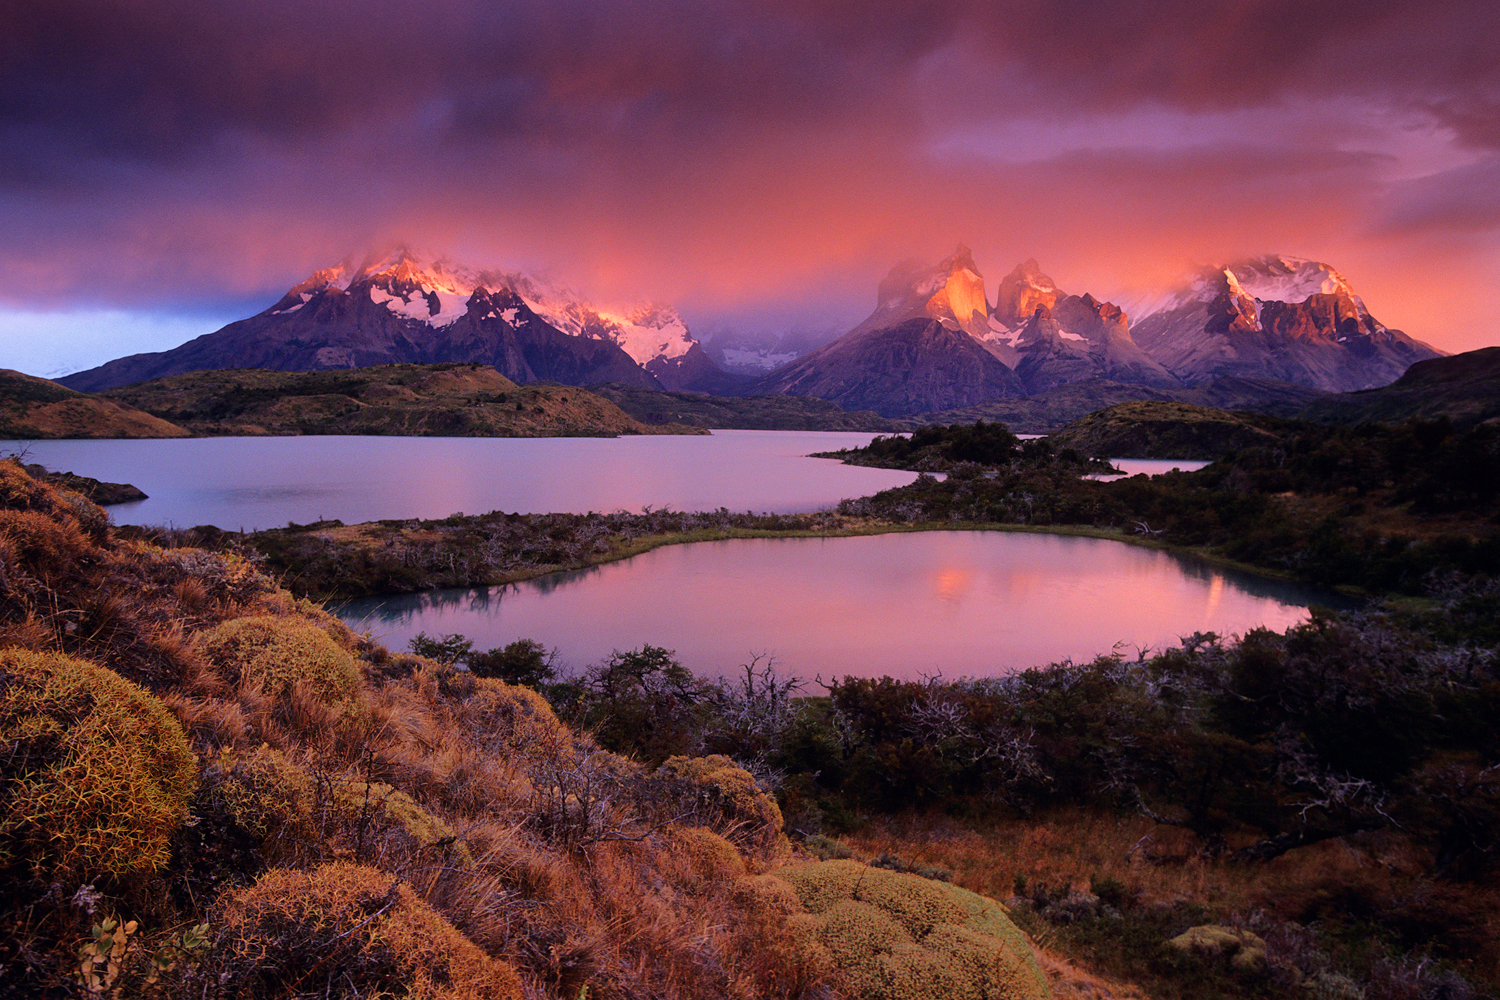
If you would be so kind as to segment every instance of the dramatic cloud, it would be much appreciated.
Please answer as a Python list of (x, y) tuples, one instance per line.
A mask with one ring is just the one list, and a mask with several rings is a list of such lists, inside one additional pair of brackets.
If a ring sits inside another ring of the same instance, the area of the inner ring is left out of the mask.
[[(1322, 258), (1345, 270), (1382, 320), (1453, 351), (1496, 341), (1483, 320), (1500, 265), (1500, 7), (1475, 0), (1430, 7), (1391, 0), (950, 1), (941, 4), (771, 0), (476, 0), (189, 3), (184, 0), (0, 0), (0, 264), (5, 270), (0, 310), (223, 311), (275, 295), (312, 268), (399, 239), (479, 262), (547, 270), (595, 295), (673, 299), (696, 324), (858, 321), (888, 265), (911, 254), (935, 259), (968, 241), (992, 282), (1019, 259), (1035, 255), (1067, 288), (1109, 294), (1168, 279), (1189, 262), (1275, 250)], [(0, 349), (17, 337), (0, 312)], [(140, 348), (123, 332), (118, 354)]]

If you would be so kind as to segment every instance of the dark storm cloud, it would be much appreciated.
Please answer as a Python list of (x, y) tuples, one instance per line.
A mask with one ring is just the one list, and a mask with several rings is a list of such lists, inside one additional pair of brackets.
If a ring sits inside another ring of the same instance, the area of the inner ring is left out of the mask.
[(1492, 54), (1499, 16), (1490, 4), (1427, 6), (1376, 0), (1194, 2), (1118, 2), (780, 3), (607, 0), (495, 4), (442, 0), (416, 6), (392, 2), (289, 3), (254, 0), (225, 4), (160, 0), (6, 0), (0, 54), (0, 116), (10, 157), (58, 156), (171, 161), (213, 148), (225, 133), (246, 133), (290, 144), (343, 129), (374, 129), (396, 121), (424, 121), (446, 139), (478, 141), (512, 138), (567, 140), (803, 127), (852, 114), (871, 118), (904, 113), (907, 76), (926, 58), (975, 60), (979, 72), (1006, 66), (1029, 82), (1028, 100), (1046, 94), (1064, 111), (1150, 100), (1195, 107), (1262, 101), (1288, 91), (1403, 90), (1480, 140), (1493, 140), (1494, 120), (1470, 97), (1500, 78)]

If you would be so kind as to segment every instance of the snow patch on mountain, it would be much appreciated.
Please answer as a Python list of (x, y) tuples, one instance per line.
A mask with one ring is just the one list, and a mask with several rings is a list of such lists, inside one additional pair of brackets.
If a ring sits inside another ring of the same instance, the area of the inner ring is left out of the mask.
[(1316, 294), (1352, 294), (1352, 290), (1344, 276), (1329, 265), (1308, 259), (1283, 255), (1258, 258), (1234, 265), (1228, 269), (1234, 273), (1241, 287), (1251, 295), (1260, 300), (1299, 303)]
[[(370, 299), (396, 315), (441, 329), (467, 315), (474, 291), (514, 292), (537, 316), (568, 335), (614, 342), (641, 366), (656, 359), (676, 359), (687, 353), (696, 342), (675, 308), (653, 305), (599, 307), (571, 292), (524, 274), (471, 268), (440, 258), (429, 260), (403, 245), (379, 256), (372, 256), (356, 266), (347, 261), (333, 268), (321, 270), (293, 288), (273, 312), (290, 314), (319, 292), (367, 287)], [(503, 309), (497, 316), (512, 327), (517, 323), (518, 309)]]
[(749, 369), (770, 371), (789, 363), (799, 356), (798, 352), (785, 352), (779, 353), (763, 350), (755, 350), (732, 348), (725, 348), (719, 353), (725, 365), (733, 369)]

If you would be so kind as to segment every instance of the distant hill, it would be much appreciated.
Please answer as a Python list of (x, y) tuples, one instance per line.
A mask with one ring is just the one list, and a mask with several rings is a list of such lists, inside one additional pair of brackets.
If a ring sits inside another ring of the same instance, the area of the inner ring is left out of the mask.
[(1038, 395), (1017, 399), (992, 400), (964, 408), (923, 414), (895, 421), (905, 429), (936, 424), (969, 423), (979, 419), (1002, 422), (1019, 434), (1049, 434), (1091, 413), (1119, 403), (1140, 400), (1172, 401), (1227, 410), (1242, 410), (1282, 417), (1298, 416), (1309, 403), (1331, 395), (1321, 390), (1272, 379), (1219, 376), (1194, 387), (1167, 389), (1094, 378), (1063, 384)]
[(1214, 460), (1233, 450), (1278, 443), (1279, 435), (1266, 426), (1269, 419), (1173, 401), (1134, 401), (1116, 404), (1075, 421), (1047, 438), (1057, 450), (1071, 447), (1086, 455), (1119, 458), (1160, 458)]
[(65, 438), (160, 438), (188, 436), (188, 431), (168, 421), (113, 400), (102, 399), (69, 389), (55, 382), (0, 368), (0, 439), (35, 440)]
[(849, 412), (824, 399), (780, 394), (746, 397), (721, 397), (692, 392), (664, 392), (613, 383), (591, 387), (591, 391), (613, 402), (632, 417), (648, 424), (672, 423), (707, 428), (772, 430), (824, 430), (888, 432), (900, 429), (897, 423), (868, 410)]
[(1417, 362), (1399, 379), (1385, 387), (1325, 397), (1309, 404), (1301, 413), (1305, 418), (1325, 422), (1353, 423), (1372, 421), (1391, 423), (1414, 419), (1448, 418), (1460, 429), (1484, 422), (1500, 420), (1500, 347), (1488, 347), (1466, 353)]
[(696, 429), (645, 425), (608, 400), (580, 388), (546, 383), (517, 384), (484, 364), (399, 365), (310, 372), (285, 372), (256, 369), (214, 370), (162, 378), (107, 391), (104, 398), (171, 420), (201, 435), (303, 434), (350, 434), (487, 437), (697, 433)]

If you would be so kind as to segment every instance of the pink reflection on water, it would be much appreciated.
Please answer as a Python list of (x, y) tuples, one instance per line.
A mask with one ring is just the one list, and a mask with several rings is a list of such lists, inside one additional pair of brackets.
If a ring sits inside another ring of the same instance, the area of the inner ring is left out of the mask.
[(1068, 658), (1082, 660), (1114, 650), (1161, 649), (1196, 631), (1240, 633), (1262, 624), (1279, 630), (1306, 617), (1306, 597), (1276, 584), (1205, 569), (1158, 552), (1106, 540), (997, 532), (927, 532), (853, 538), (741, 540), (672, 546), (583, 573), (490, 592), (452, 592), (390, 602), (382, 616), (361, 605), (344, 612), (399, 649), (419, 630), (431, 635), (461, 632), (485, 649), (525, 636), (560, 649), (563, 661), (577, 668), (645, 642), (674, 649), (683, 663), (704, 676), (729, 672), (758, 652), (775, 655), (780, 671), (808, 678), (843, 676), (993, 675)]

